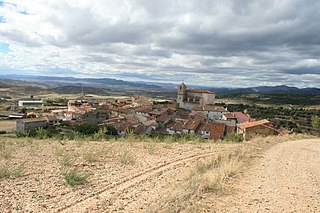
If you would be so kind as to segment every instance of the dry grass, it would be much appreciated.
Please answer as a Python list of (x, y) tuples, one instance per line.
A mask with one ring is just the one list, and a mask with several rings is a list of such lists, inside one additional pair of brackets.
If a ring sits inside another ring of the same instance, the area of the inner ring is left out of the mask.
[(189, 175), (186, 177), (182, 183), (174, 187), (170, 194), (163, 200), (153, 206), (151, 212), (202, 212), (206, 209), (199, 204), (202, 197), (208, 194), (212, 196), (219, 196), (233, 192), (229, 186), (230, 182), (242, 173), (246, 167), (252, 163), (254, 158), (259, 157), (261, 153), (273, 145), (279, 143), (286, 141), (312, 138), (312, 136), (306, 135), (295, 134), (293, 135), (262, 137), (255, 137), (250, 141), (234, 147), (228, 151), (219, 153), (216, 157), (205, 162), (199, 163), (191, 170)]
[(136, 161), (133, 154), (128, 150), (125, 150), (121, 153), (120, 154), (119, 159), (121, 164), (126, 165), (133, 165), (137, 162)]

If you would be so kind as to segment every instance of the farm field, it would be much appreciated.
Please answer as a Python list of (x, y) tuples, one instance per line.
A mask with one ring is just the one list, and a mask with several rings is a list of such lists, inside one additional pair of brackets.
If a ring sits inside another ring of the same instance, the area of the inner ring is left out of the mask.
[(259, 158), (262, 151), (283, 141), (310, 137), (310, 136), (294, 136), (259, 138), (250, 142), (233, 144), (217, 143), (195, 143), (191, 141), (186, 141), (182, 143), (152, 142), (152, 140), (140, 141), (130, 138), (126, 138), (110, 141), (79, 141), (37, 140), (33, 138), (16, 138), (12, 136), (0, 136), (0, 212), (158, 212), (168, 212), (184, 210), (188, 211), (192, 210), (205, 211), (214, 209), (214, 206), (207, 205), (207, 201), (235, 191), (227, 189), (234, 186), (233, 178), (239, 178), (238, 174), (245, 170)]
[[(218, 145), (209, 143), (199, 144), (173, 144), (145, 142), (138, 143), (120, 142), (92, 142), (66, 141), (62, 142), (45, 140), (41, 141), (28, 138), (17, 139), (3, 137), (1, 140), (2, 154), (0, 163), (2, 171), (5, 167), (13, 174), (11, 178), (3, 178), (0, 182), (0, 212), (14, 211), (35, 212), (73, 212), (130, 211), (146, 209), (157, 200), (166, 195), (165, 191), (170, 185), (178, 183), (186, 176), (190, 169), (197, 161), (207, 159), (224, 150), (231, 148), (236, 145)], [(89, 178), (84, 185), (74, 186), (66, 185), (63, 174), (76, 168), (79, 173), (88, 174)]]
[(0, 131), (13, 132), (15, 130), (16, 126), (16, 120), (0, 120)]

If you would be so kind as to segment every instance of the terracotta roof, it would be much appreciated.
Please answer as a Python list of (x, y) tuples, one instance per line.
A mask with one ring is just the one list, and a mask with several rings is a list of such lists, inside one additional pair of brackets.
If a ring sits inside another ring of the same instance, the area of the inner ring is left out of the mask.
[(142, 106), (140, 107), (135, 108), (136, 113), (137, 112), (148, 113), (152, 111), (152, 109), (153, 108), (149, 107)]
[(44, 118), (32, 118), (28, 119), (21, 119), (16, 121), (21, 121), (25, 123), (29, 123), (40, 122), (46, 122), (48, 121)]
[(221, 139), (224, 137), (225, 129), (225, 125), (221, 123), (211, 123), (210, 139), (216, 140)]
[(236, 126), (226, 126), (226, 130), (227, 134), (230, 133), (234, 133), (236, 130)]
[(238, 127), (243, 129), (244, 128), (248, 128), (261, 125), (265, 125), (269, 123), (270, 122), (266, 119), (262, 120), (250, 122), (241, 123), (237, 125)]
[(170, 116), (165, 113), (161, 115), (156, 119), (156, 122), (165, 122), (171, 119), (171, 116)]
[(135, 116), (131, 115), (121, 115), (129, 124), (134, 125), (141, 123), (139, 121)]
[(193, 110), (198, 111), (214, 111), (223, 112), (227, 112), (227, 111), (224, 107), (220, 106), (218, 106), (211, 104), (206, 104), (208, 105), (194, 107)]
[(208, 117), (203, 113), (198, 111), (194, 111), (192, 112), (188, 115), (197, 119), (205, 119)]
[(173, 130), (178, 131), (182, 131), (184, 123), (181, 121), (176, 121), (170, 129)]
[(211, 128), (212, 122), (202, 122), (201, 121), (200, 126), (198, 130), (198, 132), (202, 133), (201, 132), (201, 131), (205, 131), (210, 132), (211, 130)]
[(78, 107), (74, 106), (68, 106), (68, 111), (71, 112), (77, 112), (81, 111)]
[(215, 93), (208, 90), (204, 90), (194, 89), (188, 89), (185, 91), (195, 93), (202, 93), (213, 94)]
[(233, 113), (230, 113), (222, 115), (224, 116), (228, 119), (235, 119), (236, 118), (234, 114)]
[(249, 122), (254, 121), (256, 120), (247, 115), (241, 112), (233, 112), (234, 116), (238, 119), (240, 119), (244, 122)]
[(195, 130), (200, 126), (198, 125), (202, 122), (198, 119), (190, 119), (183, 125), (183, 129), (194, 130)]

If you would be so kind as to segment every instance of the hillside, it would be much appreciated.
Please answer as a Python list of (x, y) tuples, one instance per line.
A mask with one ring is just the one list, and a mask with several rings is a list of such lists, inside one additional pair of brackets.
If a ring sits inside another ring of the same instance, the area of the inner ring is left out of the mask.
[(303, 212), (316, 212), (319, 208), (319, 166), (320, 143), (318, 139), (313, 140), (289, 141), (307, 136), (293, 136), (257, 138), (248, 143), (200, 143), (182, 140), (177, 142), (155, 139), (137, 139), (130, 137), (105, 142), (97, 141), (73, 141), (15, 138), (0, 136), (0, 200), (0, 212), (7, 212), (113, 212), (221, 212), (239, 209), (244, 211), (248, 209), (255, 210), (278, 212), (282, 209)]

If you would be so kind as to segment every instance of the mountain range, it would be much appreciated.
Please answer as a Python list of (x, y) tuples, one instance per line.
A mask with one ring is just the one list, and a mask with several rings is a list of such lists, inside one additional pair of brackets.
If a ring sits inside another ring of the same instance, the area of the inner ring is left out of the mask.
[[(22, 75), (0, 75), (0, 87), (8, 87), (25, 85), (46, 88), (47, 90), (61, 92), (66, 91), (78, 93), (81, 88), (90, 88), (90, 92), (96, 93), (102, 93), (102, 89), (124, 91), (140, 91), (157, 92), (161, 91), (174, 92), (177, 86), (176, 84), (167, 83), (145, 82), (135, 82), (120, 80), (109, 78), (85, 78), (63, 77), (40, 76)], [(275, 86), (264, 86), (244, 88), (231, 88), (209, 87), (205, 87), (189, 85), (187, 86), (191, 88), (212, 90), (218, 94), (250, 94), (254, 93), (259, 94), (320, 94), (320, 88), (300, 88), (283, 85)]]

